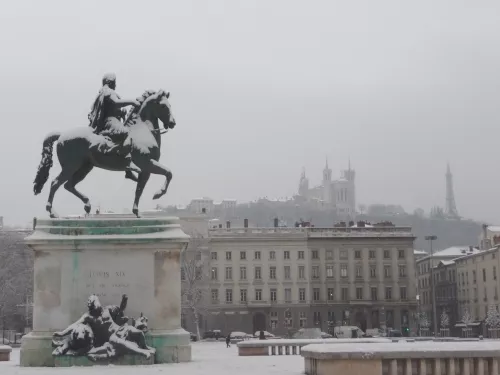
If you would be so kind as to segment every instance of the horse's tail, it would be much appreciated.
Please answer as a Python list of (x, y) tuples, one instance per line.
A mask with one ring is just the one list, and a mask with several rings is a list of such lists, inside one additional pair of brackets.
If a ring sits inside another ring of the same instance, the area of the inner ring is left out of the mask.
[(51, 133), (43, 140), (42, 156), (34, 182), (33, 190), (35, 195), (38, 195), (42, 190), (44, 185), (48, 179), (49, 175), (49, 171), (53, 164), (52, 153), (53, 155), (53, 145), (59, 138), (61, 134), (59, 133)]

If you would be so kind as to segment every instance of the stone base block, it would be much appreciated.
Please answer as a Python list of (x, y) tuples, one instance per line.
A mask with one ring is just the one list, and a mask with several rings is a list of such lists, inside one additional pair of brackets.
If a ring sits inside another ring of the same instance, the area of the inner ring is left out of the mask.
[(247, 347), (239, 346), (238, 348), (238, 352), (239, 356), (268, 356), (269, 354), (269, 348), (270, 347), (262, 345), (264, 346)]
[(190, 334), (183, 329), (168, 331), (151, 331), (146, 336), (147, 345), (156, 348), (155, 361), (156, 364), (167, 363), (172, 363), (187, 362), (191, 361), (191, 353)]
[(133, 354), (127, 354), (118, 358), (93, 361), (88, 358), (84, 356), (60, 356), (54, 357), (55, 367), (64, 367), (83, 366), (116, 365), (150, 365), (154, 364), (154, 356), (152, 356), (148, 359), (141, 355)]
[(52, 354), (53, 349), (52, 344), (52, 333), (39, 333), (31, 332), (23, 337), (21, 342), (20, 359), (20, 366), (25, 367), (55, 367), (54, 358)]
[(10, 354), (12, 350), (13, 349), (9, 346), (5, 345), (0, 345), (0, 361), (9, 361), (10, 359)]

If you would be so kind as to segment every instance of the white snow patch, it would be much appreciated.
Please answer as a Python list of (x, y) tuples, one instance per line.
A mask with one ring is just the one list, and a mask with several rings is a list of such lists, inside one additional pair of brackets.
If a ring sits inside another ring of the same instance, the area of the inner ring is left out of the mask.
[(236, 344), (227, 349), (224, 341), (218, 342), (192, 342), (192, 362), (186, 363), (145, 366), (110, 366), (103, 368), (102, 366), (65, 368), (35, 368), (19, 367), (19, 349), (14, 349), (11, 355), (11, 360), (7, 362), (0, 362), (0, 374), (5, 375), (53, 375), (57, 372), (57, 375), (150, 375), (166, 374), (171, 375), (205, 375), (213, 373), (219, 375), (252, 375), (256, 373), (271, 375), (303, 375), (304, 361), (301, 356), (270, 356), (242, 357), (238, 356)]

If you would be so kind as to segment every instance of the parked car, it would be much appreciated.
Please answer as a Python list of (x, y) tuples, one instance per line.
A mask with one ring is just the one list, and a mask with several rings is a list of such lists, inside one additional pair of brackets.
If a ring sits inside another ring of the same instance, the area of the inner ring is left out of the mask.
[(217, 340), (225, 337), (220, 330), (210, 330), (212, 331), (207, 331), (203, 333), (203, 339), (215, 339)]
[(403, 337), (402, 332), (399, 330), (389, 330), (388, 335), (387, 333), (387, 337)]
[(198, 341), (198, 336), (195, 334), (190, 332), (190, 340), (195, 342)]

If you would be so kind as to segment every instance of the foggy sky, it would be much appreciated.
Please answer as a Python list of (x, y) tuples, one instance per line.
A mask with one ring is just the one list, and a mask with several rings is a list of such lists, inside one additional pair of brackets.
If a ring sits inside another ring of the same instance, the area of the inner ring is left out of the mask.
[[(217, 200), (232, 198), (244, 201), (262, 197), (291, 197), (296, 191), (303, 166), (312, 185), (319, 183), (326, 156), (336, 178), (349, 160), (356, 171), (357, 203), (400, 203), (409, 211), (417, 207), (444, 206), (446, 164), (449, 160), (454, 175), (456, 203), (462, 216), (500, 223), (498, 207), (500, 111), (500, 1), (421, 0), (412, 2), (394, 1), (213, 0), (209, 1), (54, 1), (3, 1), (0, 14), (0, 47), (1, 179), (0, 212), (8, 224), (28, 222), (33, 216), (44, 216), (49, 182), (40, 196), (33, 197), (32, 184), (40, 158), (43, 138), (47, 133), (88, 125), (87, 114), (101, 84), (102, 75), (109, 71), (117, 73), (117, 92), (123, 97), (137, 97), (146, 89), (164, 89), (171, 92), (170, 101), (178, 126), (163, 137), (161, 162), (171, 168), (174, 178), (166, 196), (154, 202), (151, 195), (162, 185), (163, 177), (151, 177), (139, 207), (144, 210), (156, 205), (185, 204), (194, 197), (209, 196)], [(119, 173), (95, 170), (77, 187), (91, 198), (94, 208), (119, 210), (132, 207), (135, 184)], [(53, 207), (61, 214), (83, 213), (83, 203), (62, 188), (57, 192)], [(50, 180), (61, 170), (56, 160)]]

